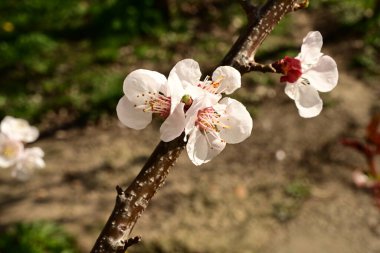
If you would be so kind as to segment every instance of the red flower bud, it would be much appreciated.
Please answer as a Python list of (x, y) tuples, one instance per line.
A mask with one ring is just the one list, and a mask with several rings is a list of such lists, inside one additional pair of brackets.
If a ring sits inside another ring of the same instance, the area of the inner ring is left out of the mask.
[(285, 58), (280, 61), (280, 64), (284, 74), (280, 79), (281, 82), (286, 82), (293, 83), (297, 81), (302, 74), (302, 71), (301, 64), (300, 60), (286, 56), (285, 57)]

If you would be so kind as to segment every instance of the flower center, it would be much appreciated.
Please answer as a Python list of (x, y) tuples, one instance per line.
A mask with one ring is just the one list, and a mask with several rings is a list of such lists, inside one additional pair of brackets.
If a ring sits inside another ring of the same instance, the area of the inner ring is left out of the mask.
[[(144, 101), (144, 104), (139, 106), (134, 105), (136, 106), (134, 107), (141, 109), (145, 112), (155, 113), (160, 115), (162, 118), (166, 118), (169, 116), (171, 107), (171, 97), (167, 97), (160, 93), (157, 95), (156, 93), (148, 92), (148, 99)], [(142, 94), (143, 97), (146, 94)]]
[(3, 147), (0, 150), (0, 155), (7, 159), (11, 160), (16, 158), (20, 150), (20, 148), (18, 144), (11, 142), (7, 142), (9, 143), (5, 143)]
[(223, 128), (225, 129), (230, 127), (220, 121), (220, 119), (221, 115), (215, 111), (213, 107), (208, 107), (198, 111), (196, 123), (195, 123), (201, 131), (207, 132), (212, 134), (213, 133), (218, 133)]
[(285, 57), (285, 58), (279, 61), (284, 76), (281, 76), (280, 81), (283, 82), (295, 83), (301, 76), (302, 74), (302, 69), (300, 60), (286, 56)]

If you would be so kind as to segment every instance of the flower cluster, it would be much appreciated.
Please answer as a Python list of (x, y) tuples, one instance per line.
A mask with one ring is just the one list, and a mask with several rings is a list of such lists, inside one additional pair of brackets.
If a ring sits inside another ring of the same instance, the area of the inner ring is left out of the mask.
[(35, 141), (38, 137), (39, 133), (37, 128), (30, 126), (28, 122), (22, 119), (14, 118), (10, 116), (6, 116), (0, 123), (0, 168), (12, 168), (12, 175), (20, 180), (24, 180), (28, 179), (35, 169), (40, 169), (46, 167), (43, 159), (44, 153), (41, 148), (37, 147), (29, 148), (24, 148), (24, 143), (29, 143)]
[(322, 35), (317, 31), (309, 32), (303, 40), (301, 51), (298, 56), (294, 58), (286, 57), (279, 62), (284, 76), (281, 77), (280, 82), (286, 82), (285, 92), (290, 98), (294, 100), (297, 108), (301, 117), (308, 118), (314, 117), (320, 114), (323, 106), (323, 102), (319, 96), (318, 92), (329, 92), (337, 85), (338, 79), (338, 72), (336, 63), (331, 57), (321, 53), (322, 43), (323, 45)]
[(190, 160), (196, 165), (200, 165), (209, 161), (223, 150), (227, 143), (238, 143), (250, 136), (252, 129), (252, 120), (246, 108), (238, 101), (229, 97), (222, 98), (222, 94), (231, 94), (241, 86), (241, 75), (237, 70), (229, 66), (218, 67), (213, 73), (211, 77), (201, 80), (201, 72), (198, 63), (191, 59), (186, 59), (177, 63), (170, 72), (168, 78), (158, 72), (141, 69), (133, 71), (125, 78), (123, 86), (124, 95), (120, 100), (116, 108), (118, 117), (123, 124), (134, 129), (143, 129), (151, 122), (153, 113), (165, 119), (160, 128), (160, 134), (161, 140), (168, 142), (178, 137), (184, 132), (187, 143), (186, 147)]

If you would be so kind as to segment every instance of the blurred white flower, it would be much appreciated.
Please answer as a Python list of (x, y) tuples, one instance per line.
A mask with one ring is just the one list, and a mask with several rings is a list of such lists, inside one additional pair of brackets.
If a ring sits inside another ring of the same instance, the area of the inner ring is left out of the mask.
[(0, 131), (11, 139), (21, 141), (27, 143), (33, 142), (34, 141), (38, 138), (39, 134), (39, 132), (37, 128), (30, 125), (26, 120), (12, 117), (13, 116), (6, 116), (2, 121), (0, 124)]
[(23, 151), (24, 147), (23, 143), (17, 140), (11, 139), (5, 135), (1, 133), (0, 134), (0, 168), (7, 168), (13, 166), (17, 161), (21, 155)]
[(34, 147), (32, 148), (26, 148), (21, 154), (19, 158), (16, 162), (12, 171), (12, 176), (13, 176), (21, 180), (27, 180), (33, 174), (34, 170), (38, 169), (42, 169), (45, 168), (45, 163), (43, 159), (44, 155), (44, 153), (42, 149), (38, 147)]
[[(280, 62), (280, 63), (285, 74), (281, 79), (286, 81), (285, 93), (292, 99), (294, 100), (301, 117), (308, 118), (314, 117), (320, 114), (323, 106), (323, 102), (319, 96), (318, 92), (329, 92), (337, 85), (338, 79), (338, 71), (336, 63), (331, 57), (321, 53), (322, 43), (323, 45), (322, 35), (317, 30), (312, 32), (309, 32), (303, 40), (300, 53), (296, 58), (289, 62), (289, 57)], [(302, 73), (300, 77), (297, 73), (299, 62), (296, 61), (300, 61), (301, 65)]]
[(354, 170), (352, 174), (352, 179), (355, 185), (359, 188), (370, 188), (374, 186), (376, 182), (367, 175), (361, 171), (359, 170)]
[(38, 128), (29, 125), (29, 124), (26, 120), (14, 118), (10, 116), (6, 116), (0, 124), (0, 168), (8, 168), (12, 169), (12, 175), (22, 180), (28, 179), (35, 169), (41, 169), (45, 167), (45, 163), (43, 159), (44, 153), (41, 148), (37, 147), (29, 148), (24, 148), (24, 143), (32, 142), (36, 140), (39, 134)]

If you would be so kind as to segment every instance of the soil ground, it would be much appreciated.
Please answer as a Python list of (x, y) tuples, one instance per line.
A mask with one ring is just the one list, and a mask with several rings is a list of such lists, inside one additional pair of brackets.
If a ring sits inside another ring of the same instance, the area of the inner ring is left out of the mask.
[[(328, 94), (321, 94), (326, 106), (319, 117), (311, 119), (304, 119), (299, 117), (293, 102), (286, 97), (281, 86), (252, 89), (244, 88), (239, 93), (251, 92), (261, 96), (263, 102), (254, 115), (254, 128), (252, 136), (241, 144), (230, 145), (213, 161), (201, 167), (193, 166), (184, 152), (171, 172), (165, 185), (157, 194), (135, 227), (133, 234), (143, 236), (143, 242), (139, 247), (131, 248), (130, 252), (221, 252), (296, 253), (300, 252), (317, 253), (375, 253), (380, 252), (380, 212), (374, 205), (370, 194), (355, 188), (351, 182), (351, 171), (366, 166), (364, 158), (356, 152), (341, 145), (339, 141), (344, 136), (361, 137), (371, 116), (371, 109), (379, 105), (380, 88), (356, 78), (353, 74), (341, 67), (338, 87)], [(158, 142), (158, 125), (154, 124), (143, 131), (131, 130), (121, 126), (114, 114), (95, 125), (58, 131), (53, 136), (39, 140), (35, 145), (45, 149), (47, 168), (36, 173), (32, 179), (26, 182), (19, 182), (11, 178), (6, 170), (0, 171), (0, 224), (4, 225), (19, 221), (50, 220), (60, 223), (76, 238), (82, 252), (89, 252), (114, 205), (116, 185), (127, 186), (136, 175)], [(345, 58), (336, 55), (341, 44), (325, 49), (342, 64)]]

